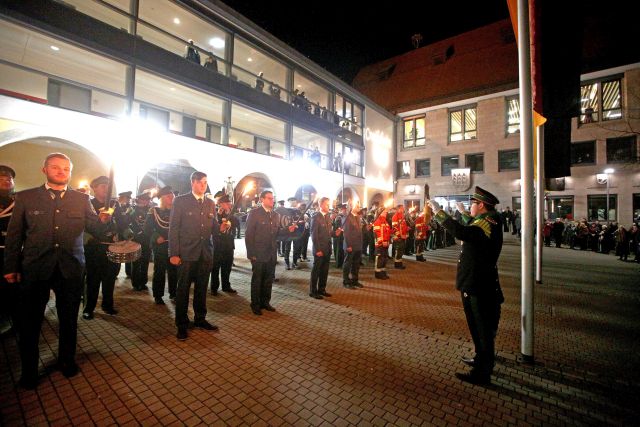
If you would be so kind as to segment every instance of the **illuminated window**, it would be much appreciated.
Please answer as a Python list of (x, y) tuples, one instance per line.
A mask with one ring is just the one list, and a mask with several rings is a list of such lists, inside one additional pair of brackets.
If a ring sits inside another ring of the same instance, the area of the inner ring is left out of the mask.
[(451, 170), (459, 167), (459, 156), (455, 155), (456, 156), (443, 156), (441, 159), (441, 176), (451, 176)]
[(507, 127), (506, 129), (507, 135), (511, 134), (518, 133), (520, 129), (520, 112), (519, 99), (516, 95), (516, 97), (511, 97), (506, 99), (506, 123)]
[(425, 116), (415, 117), (404, 120), (404, 125), (403, 148), (408, 148), (421, 146), (425, 146)]
[(475, 106), (473, 106), (449, 111), (449, 140), (453, 142), (465, 140), (476, 139), (477, 137), (477, 111)]
[(622, 118), (622, 102), (621, 79), (605, 80), (587, 83), (581, 86), (581, 106), (580, 123), (589, 123), (601, 121), (614, 120)]
[(430, 159), (420, 159), (415, 161), (416, 167), (416, 177), (429, 177), (430, 175)]
[(606, 220), (613, 221), (617, 219), (617, 194), (609, 194), (609, 212), (608, 219), (606, 214), (607, 208), (607, 195), (587, 195), (587, 203), (588, 221), (602, 221)]
[(410, 161), (401, 161), (397, 162), (397, 178), (409, 178), (410, 176)]

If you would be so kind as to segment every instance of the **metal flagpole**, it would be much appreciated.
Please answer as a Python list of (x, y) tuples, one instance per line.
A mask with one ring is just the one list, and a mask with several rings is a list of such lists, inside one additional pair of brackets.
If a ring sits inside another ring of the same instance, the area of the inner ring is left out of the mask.
[(534, 179), (533, 175), (532, 96), (530, 49), (529, 9), (528, 0), (518, 0), (518, 9), (517, 14), (518, 22), (519, 94), (521, 117), (520, 148), (521, 172), (522, 226), (521, 255), (521, 350), (524, 361), (533, 361), (534, 334), (533, 325), (534, 325), (533, 264), (534, 260), (533, 255), (533, 183)]
[(542, 283), (542, 269), (543, 247), (544, 208), (544, 204), (545, 200), (544, 195), (545, 188), (544, 165), (544, 125), (537, 127), (537, 144), (536, 151), (537, 159), (536, 172), (537, 176), (536, 183), (536, 214), (537, 212), (536, 231), (536, 283)]

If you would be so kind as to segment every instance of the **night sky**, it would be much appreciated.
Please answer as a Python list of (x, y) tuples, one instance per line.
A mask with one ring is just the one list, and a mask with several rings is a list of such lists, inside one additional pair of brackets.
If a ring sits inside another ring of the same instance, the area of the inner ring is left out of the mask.
[(509, 17), (506, 0), (404, 1), (381, 3), (336, 1), (332, 0), (308, 2), (287, 0), (259, 1), (250, 0), (221, 0), (226, 4), (315, 62), (348, 83), (352, 81), (360, 67), (409, 51), (413, 49), (411, 36), (421, 32), (423, 46)]

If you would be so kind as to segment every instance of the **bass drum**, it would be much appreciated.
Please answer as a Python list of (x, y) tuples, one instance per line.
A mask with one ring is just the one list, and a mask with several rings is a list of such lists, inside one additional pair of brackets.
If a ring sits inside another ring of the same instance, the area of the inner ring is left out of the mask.
[[(277, 241), (292, 241), (300, 238), (304, 230), (304, 220), (300, 211), (300, 210), (292, 208), (278, 207), (274, 211), (279, 214), (280, 220), (280, 229), (277, 236)], [(289, 232), (288, 227), (292, 225), (294, 223), (297, 227), (294, 233)]]

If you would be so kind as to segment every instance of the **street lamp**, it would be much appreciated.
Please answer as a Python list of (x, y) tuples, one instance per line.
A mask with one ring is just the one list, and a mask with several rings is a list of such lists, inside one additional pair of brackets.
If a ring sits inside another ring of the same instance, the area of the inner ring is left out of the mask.
[(607, 223), (609, 223), (609, 195), (610, 183), (609, 185), (610, 175), (615, 172), (613, 168), (608, 168), (604, 170), (604, 172), (607, 176), (606, 183), (606, 219)]

